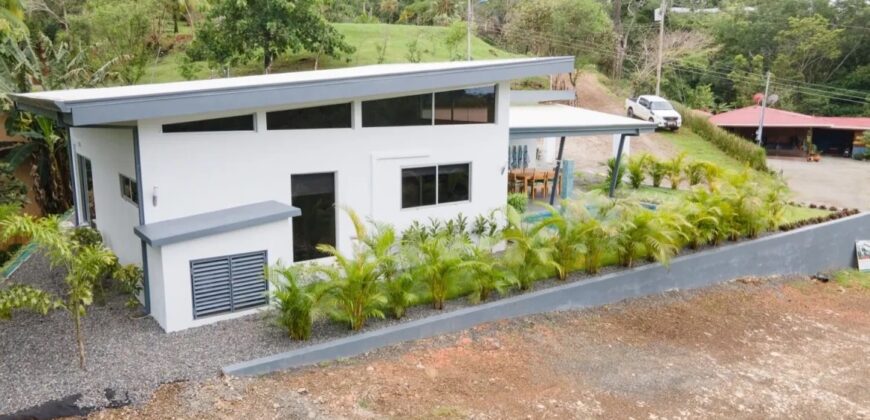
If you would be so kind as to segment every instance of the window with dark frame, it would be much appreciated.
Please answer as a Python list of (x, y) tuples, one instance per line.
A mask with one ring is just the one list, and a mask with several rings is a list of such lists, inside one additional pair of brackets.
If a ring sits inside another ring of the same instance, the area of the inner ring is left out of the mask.
[(435, 104), (434, 125), (477, 124), (494, 123), (496, 110), (496, 87), (492, 86), (472, 88), (435, 93)]
[(368, 127), (419, 126), (424, 125), (432, 125), (432, 93), (366, 101), (362, 102), (362, 127)]
[(453, 164), (424, 167), (408, 168), (402, 169), (402, 209), (470, 200), (470, 164)]
[(246, 114), (237, 116), (191, 121), (168, 124), (162, 125), (162, 133), (179, 133), (202, 132), (244, 131), (254, 131), (254, 114)]
[(122, 174), (119, 174), (120, 188), (122, 197), (128, 201), (138, 206), (138, 187), (136, 181)]
[(266, 113), (267, 123), (267, 130), (321, 129), (338, 128), (352, 128), (352, 103), (339, 104), (288, 110), (274, 111)]

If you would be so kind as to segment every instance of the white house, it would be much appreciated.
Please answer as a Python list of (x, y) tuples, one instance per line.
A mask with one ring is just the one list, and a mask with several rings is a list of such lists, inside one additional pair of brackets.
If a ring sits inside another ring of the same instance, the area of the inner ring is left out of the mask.
[(52, 116), (69, 128), (76, 200), (76, 223), (96, 226), (122, 263), (141, 264), (145, 273), (145, 307), (167, 333), (248, 314), (266, 304), (263, 266), (281, 261), (287, 263), (322, 258), (313, 246), (327, 242), (349, 252), (352, 226), (335, 208), (345, 205), (370, 218), (403, 227), (415, 220), (487, 213), (505, 204), (509, 141), (606, 133), (632, 135), (652, 129), (648, 123), (564, 106), (534, 104), (549, 97), (545, 92), (522, 106), (511, 108), (510, 80), (572, 71), (572, 57), (488, 61), (385, 65), (174, 83), (30, 93), (11, 95), (20, 109)]

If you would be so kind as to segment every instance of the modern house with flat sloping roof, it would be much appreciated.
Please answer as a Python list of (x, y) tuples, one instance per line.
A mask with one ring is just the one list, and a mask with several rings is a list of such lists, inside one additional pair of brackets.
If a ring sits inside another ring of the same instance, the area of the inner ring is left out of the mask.
[(151, 315), (168, 333), (252, 313), (268, 304), (264, 267), (281, 261), (286, 264), (324, 258), (315, 245), (332, 244), (344, 252), (352, 251), (352, 223), (338, 214), (340, 206), (352, 208), (365, 217), (392, 224), (401, 229), (418, 220), (454, 218), (459, 212), (471, 217), (505, 206), (510, 143), (527, 139), (608, 133), (629, 136), (654, 129), (647, 123), (566, 106), (539, 104), (566, 96), (563, 91), (516, 95), (522, 106), (511, 107), (510, 80), (573, 71), (573, 57), (556, 57), (486, 61), (385, 65), (174, 83), (31, 93), (12, 95), (18, 108), (51, 116), (69, 128), (77, 224), (95, 226), (122, 262), (141, 265), (145, 273), (143, 303)]

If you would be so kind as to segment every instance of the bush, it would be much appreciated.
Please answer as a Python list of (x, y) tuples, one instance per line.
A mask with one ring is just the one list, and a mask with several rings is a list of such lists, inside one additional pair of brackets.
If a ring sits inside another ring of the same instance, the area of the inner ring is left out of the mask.
[(754, 169), (766, 172), (768, 169), (766, 163), (766, 153), (764, 149), (751, 141), (733, 134), (710, 123), (705, 116), (700, 115), (680, 104), (674, 103), (676, 109), (681, 115), (683, 119), (683, 126), (688, 128), (706, 140), (711, 142), (718, 148), (739, 161), (746, 163)]
[(684, 151), (666, 163), (666, 176), (670, 184), (671, 189), (676, 190), (683, 179), (683, 175), (685, 168), (684, 159), (685, 161), (686, 154)]
[(112, 279), (116, 281), (121, 291), (129, 296), (125, 306), (133, 308), (140, 304), (138, 297), (143, 288), (142, 284), (143, 276), (143, 272), (141, 268), (132, 264), (126, 265), (119, 265), (114, 268), (111, 275)]
[(269, 281), (273, 286), (271, 293), (271, 297), (276, 307), (275, 323), (285, 330), (290, 337), (297, 340), (306, 340), (310, 338), (316, 305), (322, 295), (323, 284), (314, 282), (304, 286), (299, 285), (305, 273), (304, 267), (297, 265), (285, 267), (279, 265), (268, 270)]
[(648, 174), (654, 187), (659, 188), (662, 182), (667, 174), (668, 170), (667, 164), (658, 160), (651, 156), (650, 157), (647, 166)]
[(643, 182), (644, 181), (648, 164), (649, 155), (645, 154), (638, 157), (630, 157), (627, 167), (629, 175), (629, 183), (633, 189), (639, 189)]
[(81, 247), (92, 246), (102, 244), (103, 239), (99, 231), (87, 226), (81, 226), (73, 229), (72, 236), (72, 240)]
[(507, 204), (521, 214), (525, 212), (527, 208), (528, 202), (528, 198), (525, 194), (521, 193), (512, 193), (508, 195)]

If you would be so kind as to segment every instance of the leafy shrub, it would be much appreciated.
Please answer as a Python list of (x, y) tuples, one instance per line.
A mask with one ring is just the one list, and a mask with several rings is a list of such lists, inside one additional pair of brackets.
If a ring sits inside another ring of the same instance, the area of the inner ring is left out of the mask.
[(629, 175), (629, 183), (633, 189), (639, 189), (645, 179), (646, 171), (649, 160), (649, 155), (645, 154), (638, 157), (632, 156), (629, 160), (627, 167)]
[(672, 189), (674, 190), (678, 189), (679, 185), (683, 180), (683, 176), (685, 169), (685, 165), (684, 161), (686, 156), (686, 152), (682, 152), (674, 157), (666, 163), (666, 176)]
[(72, 240), (80, 246), (90, 246), (102, 244), (103, 239), (99, 231), (87, 226), (80, 226), (73, 229), (72, 236), (71, 235)]
[(584, 205), (579, 202), (567, 202), (563, 203), (563, 212), (548, 206), (549, 216), (539, 223), (547, 228), (542, 230), (543, 234), (547, 235), (549, 245), (552, 249), (552, 259), (557, 265), (557, 275), (560, 280), (566, 280), (568, 273), (577, 269), (581, 266), (586, 249), (583, 242), (581, 221), (588, 213)]
[(507, 244), (507, 248), (503, 255), (505, 265), (508, 269), (508, 276), (514, 276), (511, 280), (518, 284), (521, 290), (529, 290), (533, 282), (559, 268), (558, 264), (553, 260), (551, 245), (544, 236), (539, 233), (549, 225), (545, 221), (531, 226), (522, 220), (522, 215), (509, 205), (506, 209), (506, 217), (507, 225), (503, 231), (503, 237)]
[(704, 116), (700, 115), (680, 104), (674, 103), (676, 109), (681, 115), (683, 119), (683, 126), (688, 128), (699, 136), (712, 143), (718, 148), (739, 161), (749, 164), (754, 169), (761, 171), (767, 171), (766, 158), (766, 153), (763, 148), (748, 140), (733, 134), (713, 124)]
[(661, 184), (667, 174), (668, 170), (667, 164), (658, 160), (651, 156), (650, 156), (648, 161), (647, 168), (648, 175), (651, 180), (653, 186), (657, 188), (661, 186)]
[(11, 205), (17, 208), (27, 202), (27, 189), (25, 184), (16, 177), (14, 168), (9, 164), (4, 162), (0, 162), (0, 205)]
[(137, 297), (143, 289), (142, 281), (143, 279), (143, 272), (141, 268), (132, 264), (126, 265), (118, 265), (112, 270), (111, 277), (118, 285), (121, 291), (129, 296), (125, 306), (132, 308), (137, 307), (140, 303)]
[(499, 224), (495, 217), (495, 212), (491, 212), (488, 216), (478, 215), (475, 219), (471, 228), (471, 233), (479, 238), (484, 237), (491, 237), (495, 236), (499, 229)]
[(4, 288), (0, 288), (0, 320), (10, 319), (15, 310), (26, 309), (34, 311), (43, 315), (47, 314), (50, 311), (62, 307), (64, 303), (49, 293), (26, 285), (12, 285)]
[(494, 292), (502, 294), (509, 288), (514, 285), (511, 278), (505, 275), (504, 267), (502, 267), (501, 262), (492, 251), (492, 244), (486, 242), (470, 248), (469, 260), (464, 265), (471, 269), (469, 274), (471, 285), (471, 292), (468, 297), (471, 303), (477, 303), (486, 301)]
[(690, 186), (694, 186), (699, 184), (704, 181), (705, 177), (706, 167), (706, 163), (698, 161), (693, 161), (688, 163), (685, 167), (685, 175), (688, 182)]
[[(606, 162), (607, 170), (607, 174), (605, 182), (605, 187), (609, 188), (613, 183), (614, 172), (616, 171), (616, 158), (611, 158)], [(616, 181), (615, 188), (619, 189), (622, 185), (625, 176), (626, 166), (625, 164), (621, 162), (618, 172), (616, 176)]]
[(666, 264), (669, 260), (678, 250), (678, 243), (675, 231), (665, 223), (661, 214), (640, 206), (632, 205), (622, 209), (619, 215), (614, 240), (620, 264), (630, 268), (638, 260), (644, 257)]
[(414, 260), (414, 274), (428, 289), (431, 295), (435, 309), (443, 309), (448, 293), (462, 273), (469, 265), (464, 263), (468, 250), (468, 244), (464, 238), (441, 234), (430, 236), (416, 244), (413, 250)]
[(527, 208), (528, 202), (528, 198), (525, 194), (521, 193), (512, 193), (508, 195), (507, 204), (521, 214), (525, 212)]
[(276, 307), (275, 323), (286, 331), (291, 338), (298, 340), (309, 340), (317, 303), (323, 295), (324, 284), (315, 281), (305, 285), (299, 285), (306, 273), (304, 266), (296, 265), (288, 267), (278, 265), (268, 269), (268, 277), (272, 286), (271, 297)]

